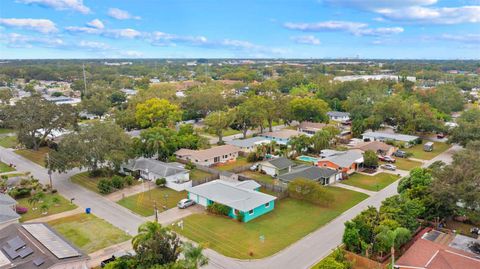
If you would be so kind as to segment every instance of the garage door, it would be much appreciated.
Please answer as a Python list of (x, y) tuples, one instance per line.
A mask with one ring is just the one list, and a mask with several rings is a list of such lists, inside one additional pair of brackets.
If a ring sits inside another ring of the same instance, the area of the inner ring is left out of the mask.
[(198, 196), (198, 204), (202, 205), (206, 207), (207, 205), (207, 199), (201, 196)]
[(189, 199), (190, 199), (197, 203), (198, 199), (198, 196), (196, 194), (190, 193), (189, 194)]

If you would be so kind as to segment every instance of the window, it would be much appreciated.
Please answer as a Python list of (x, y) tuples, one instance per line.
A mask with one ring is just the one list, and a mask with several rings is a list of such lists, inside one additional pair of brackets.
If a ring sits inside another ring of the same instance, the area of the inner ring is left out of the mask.
[(322, 165), (325, 167), (328, 165), (325, 163)]
[(269, 202), (265, 204), (265, 208), (268, 208), (270, 206), (270, 202)]
[(254, 211), (253, 209), (249, 211), (249, 215), (251, 215), (255, 212)]

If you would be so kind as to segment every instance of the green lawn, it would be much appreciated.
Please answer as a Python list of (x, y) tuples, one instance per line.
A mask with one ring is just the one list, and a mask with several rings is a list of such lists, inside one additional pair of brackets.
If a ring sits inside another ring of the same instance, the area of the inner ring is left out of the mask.
[(213, 168), (215, 169), (225, 171), (230, 171), (235, 168), (245, 166), (251, 164), (249, 163), (248, 163), (245, 157), (239, 157), (241, 156), (237, 157), (236, 161), (218, 165)]
[(22, 156), (27, 159), (42, 166), (45, 166), (45, 160), (46, 154), (51, 150), (47, 147), (42, 147), (37, 151), (32, 150), (28, 149), (25, 149), (15, 150), (15, 153)]
[[(155, 188), (148, 191), (144, 192), (131, 196), (125, 198), (117, 202), (119, 204), (142, 216), (152, 216), (154, 213), (154, 202), (156, 201), (159, 212), (162, 212), (164, 209), (164, 205), (168, 209), (175, 207), (179, 200), (187, 198), (187, 193), (184, 191), (180, 192), (167, 188)], [(167, 199), (165, 199), (165, 195), (168, 195)]]
[[(62, 196), (58, 194), (47, 194), (42, 203), (35, 204), (36, 210), (32, 210), (33, 206), (28, 203), (28, 198), (22, 198), (17, 200), (18, 204), (23, 207), (27, 207), (28, 209), (27, 213), (21, 215), (20, 221), (25, 221), (33, 219), (47, 216), (75, 209), (77, 206), (73, 204)], [(40, 207), (43, 203), (48, 203), (49, 207), (47, 214), (42, 214)], [(55, 204), (51, 201), (55, 197), (59, 198), (59, 203)]]
[(0, 128), (0, 134), (5, 134), (12, 133), (15, 131), (12, 129)]
[(17, 140), (16, 136), (4, 136), (0, 137), (0, 146), (6, 148), (14, 148), (17, 144)]
[[(241, 223), (232, 219), (205, 213), (192, 215), (184, 219), (184, 230), (174, 226), (177, 232), (197, 242), (206, 244), (207, 247), (219, 252), (226, 256), (243, 259), (267, 257), (283, 249), (324, 225), (351, 207), (368, 197), (364, 194), (336, 187), (326, 187), (328, 191), (334, 194), (336, 200), (330, 208), (322, 207), (303, 201), (287, 198), (277, 202), (273, 211), (247, 223)], [(260, 241), (260, 236), (264, 236), (264, 242)]]
[[(83, 172), (75, 175), (70, 178), (71, 181), (87, 189), (99, 194), (103, 195), (105, 195), (100, 193), (97, 187), (98, 182), (102, 179), (106, 179), (110, 178), (106, 176), (91, 177), (89, 176), (89, 172)], [(137, 180), (134, 180), (132, 185), (141, 184), (141, 182)], [(125, 185), (125, 189), (126, 188), (130, 186)]]
[(344, 184), (353, 186), (372, 191), (378, 191), (386, 187), (397, 180), (399, 177), (396, 175), (385, 173), (380, 173), (374, 176), (365, 175), (357, 173), (355, 173), (346, 180), (340, 181)]
[(241, 173), (241, 174), (245, 176), (253, 179), (259, 181), (269, 184), (274, 184), (274, 178), (268, 175), (260, 173), (261, 172), (246, 171)]
[(87, 253), (91, 253), (109, 246), (129, 240), (131, 237), (123, 231), (115, 227), (106, 221), (91, 214), (82, 214), (84, 213), (75, 215), (50, 221), (48, 224), (52, 226), (56, 231), (65, 237), (76, 246)]
[(208, 177), (212, 176), (212, 174), (198, 169), (194, 169), (190, 171), (190, 179), (193, 181), (197, 181), (202, 180)]
[[(241, 133), (241, 131), (230, 128), (226, 128), (228, 129), (224, 129), (222, 134), (223, 136), (224, 137), (232, 135), (239, 134)], [(212, 136), (216, 136), (217, 135), (213, 132), (211, 132), (204, 128), (201, 128), (196, 130), (200, 133), (202, 133), (207, 134)]]
[(424, 151), (423, 148), (423, 144), (424, 144), (429, 141), (424, 140), (422, 144), (419, 144), (407, 149), (404, 151), (409, 152), (413, 154), (412, 158), (416, 158), (424, 160), (430, 160), (432, 159), (441, 153), (445, 151), (451, 147), (449, 144), (440, 142), (434, 142), (433, 151), (429, 152)]
[[(409, 171), (412, 169), (416, 167), (420, 167), (422, 164), (423, 163), (403, 158), (398, 158), (400, 157), (396, 158), (396, 162), (393, 164), (399, 169)], [(385, 162), (381, 162), (381, 164), (385, 164)]]
[(8, 165), (2, 162), (0, 162), (0, 173), (7, 172), (15, 171), (16, 170), (12, 167), (11, 167)]

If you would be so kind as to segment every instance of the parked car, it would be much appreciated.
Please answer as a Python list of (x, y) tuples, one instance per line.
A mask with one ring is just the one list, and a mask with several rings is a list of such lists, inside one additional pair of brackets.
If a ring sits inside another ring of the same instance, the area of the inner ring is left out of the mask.
[(193, 200), (189, 199), (183, 199), (181, 200), (177, 203), (177, 207), (181, 209), (184, 209), (191, 206), (195, 204), (195, 202)]
[(396, 166), (392, 164), (385, 164), (380, 167), (387, 170), (395, 171), (396, 170)]
[(443, 133), (438, 133), (437, 136), (438, 139), (442, 139), (445, 138), (445, 134)]
[(258, 169), (258, 164), (256, 164), (252, 165), (249, 169), (251, 171), (257, 171)]
[(120, 258), (129, 256), (133, 256), (135, 254), (131, 252), (120, 251), (116, 253), (114, 253), (110, 258), (104, 259), (106, 260), (101, 261), (100, 267), (103, 268), (109, 263), (110, 263)]
[(406, 158), (407, 154), (406, 152), (401, 150), (398, 150), (393, 153), (393, 154), (395, 157)]
[(396, 160), (393, 158), (389, 156), (378, 155), (379, 160), (390, 163), (395, 163)]

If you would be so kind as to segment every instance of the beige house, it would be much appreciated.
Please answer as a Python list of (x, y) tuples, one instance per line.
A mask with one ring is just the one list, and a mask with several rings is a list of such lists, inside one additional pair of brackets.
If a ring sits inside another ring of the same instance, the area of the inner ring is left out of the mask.
[(175, 152), (176, 158), (186, 161), (190, 161), (193, 163), (206, 166), (210, 166), (215, 164), (224, 163), (231, 161), (235, 161), (241, 148), (231, 145), (222, 145), (203, 150), (199, 150), (181, 149)]
[(321, 130), (328, 125), (324, 123), (311, 122), (307, 121), (302, 121), (298, 126), (298, 131), (307, 135), (313, 135), (317, 132)]
[(363, 152), (368, 151), (368, 150), (373, 151), (378, 154), (390, 156), (396, 151), (396, 148), (383, 142), (379, 141), (370, 141), (368, 142), (360, 142), (353, 146), (352, 148), (362, 150)]

